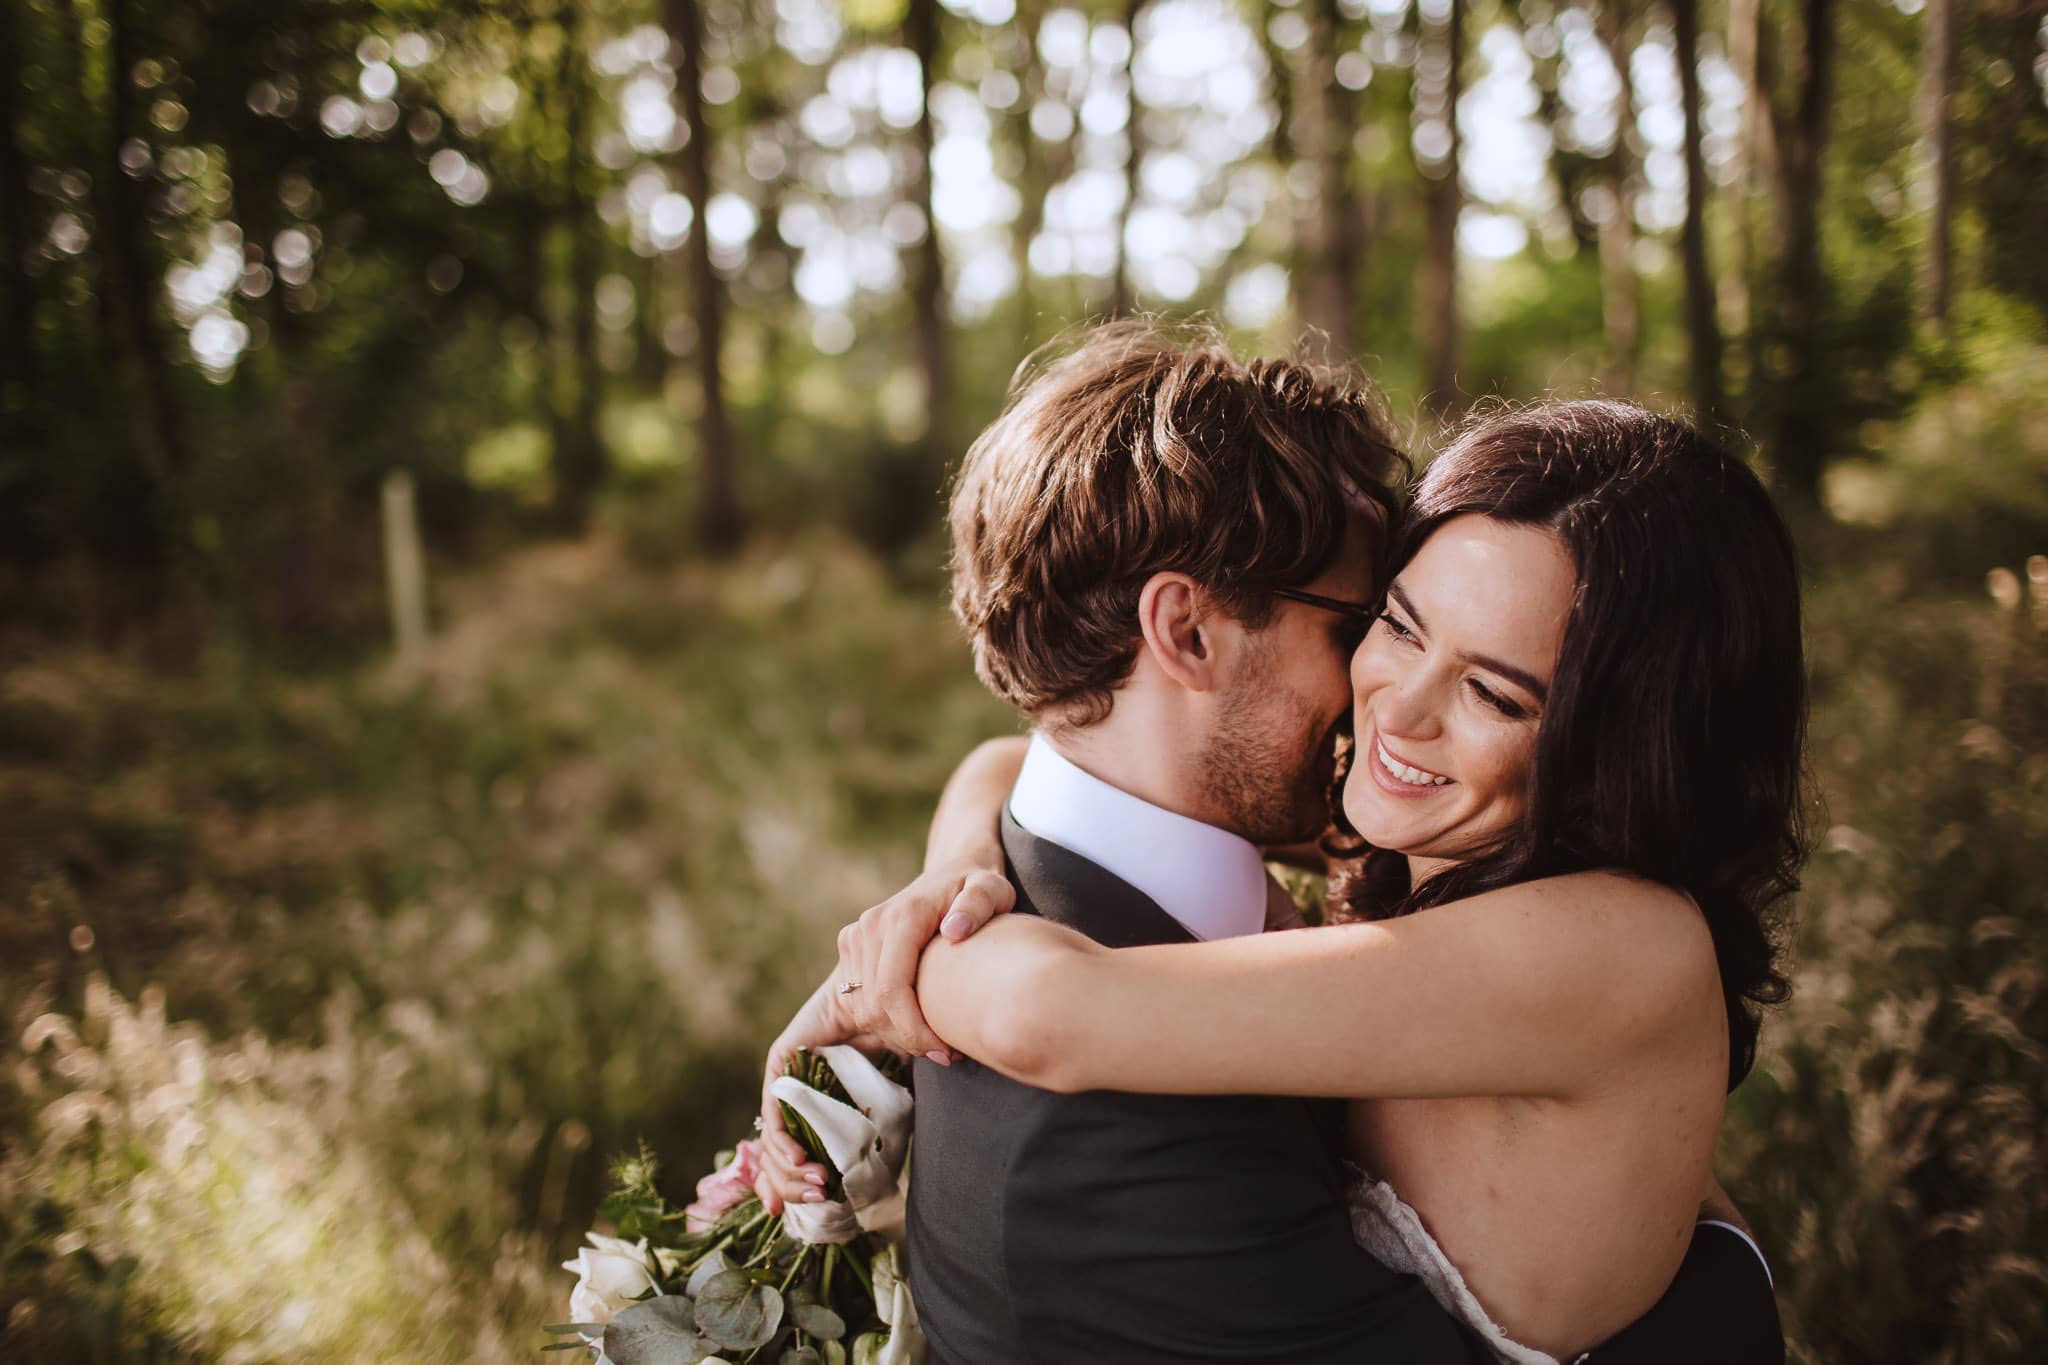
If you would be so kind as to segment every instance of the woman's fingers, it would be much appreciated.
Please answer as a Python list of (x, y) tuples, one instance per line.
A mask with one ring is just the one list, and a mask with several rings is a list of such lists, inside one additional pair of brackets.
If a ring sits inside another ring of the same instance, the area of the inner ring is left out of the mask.
[(907, 1055), (922, 1055), (942, 1065), (950, 1065), (950, 1051), (929, 1027), (916, 1000), (914, 985), (922, 952), (931, 937), (922, 923), (896, 924), (879, 921), (879, 934), (863, 934), (864, 944), (874, 944), (870, 987), (875, 991), (874, 1002), (888, 1019), (885, 1034), (893, 1046)]
[(754, 1184), (755, 1191), (769, 1213), (780, 1213), (787, 1204), (821, 1202), (824, 1198), (823, 1188), (828, 1175), (823, 1167), (809, 1160), (800, 1144), (786, 1133), (764, 1134), (760, 1151), (761, 1165)]
[(1015, 889), (1007, 878), (979, 869), (965, 875), (940, 925), (940, 933), (949, 940), (958, 941), (967, 938), (997, 915), (1011, 911), (1015, 902)]
[(935, 924), (932, 920), (907, 925), (878, 920), (862, 924), (856, 956), (844, 963), (852, 979), (862, 983), (849, 1003), (863, 1030), (877, 1034), (889, 1048), (905, 1056), (925, 1055), (943, 1064), (951, 1061), (944, 1044), (929, 1028), (916, 1001), (914, 984), (919, 958)]

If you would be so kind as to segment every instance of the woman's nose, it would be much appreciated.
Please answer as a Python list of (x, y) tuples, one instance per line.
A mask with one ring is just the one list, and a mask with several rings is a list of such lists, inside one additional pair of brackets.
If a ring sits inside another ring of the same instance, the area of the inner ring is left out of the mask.
[(1380, 729), (1385, 733), (1397, 737), (1424, 739), (1436, 737), (1439, 715), (1434, 686), (1424, 671), (1418, 669), (1390, 679), (1373, 702), (1373, 710)]

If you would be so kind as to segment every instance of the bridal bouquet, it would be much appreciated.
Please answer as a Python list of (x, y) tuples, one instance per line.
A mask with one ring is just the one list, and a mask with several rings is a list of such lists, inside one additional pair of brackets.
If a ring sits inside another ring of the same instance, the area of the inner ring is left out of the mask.
[(656, 1190), (654, 1160), (644, 1151), (615, 1168), (617, 1187), (602, 1208), (620, 1235), (592, 1234), (568, 1269), (579, 1275), (569, 1303), (573, 1320), (546, 1330), (575, 1335), (544, 1350), (590, 1350), (603, 1365), (913, 1365), (922, 1358), (922, 1344), (893, 1233), (899, 1230), (912, 1097), (895, 1079), (901, 1064), (885, 1060), (886, 1071), (852, 1048), (829, 1047), (799, 1055), (771, 1087), (789, 1130), (831, 1173), (824, 1202), (790, 1206), (778, 1220), (751, 1194), (758, 1148), (752, 1139), (719, 1156), (716, 1170), (698, 1183), (696, 1201), (676, 1210)]

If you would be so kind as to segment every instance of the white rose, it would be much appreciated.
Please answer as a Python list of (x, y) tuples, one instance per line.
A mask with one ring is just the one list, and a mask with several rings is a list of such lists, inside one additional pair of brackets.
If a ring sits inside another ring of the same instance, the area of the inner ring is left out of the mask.
[(593, 1232), (586, 1235), (592, 1246), (579, 1249), (576, 1260), (563, 1263), (563, 1268), (575, 1272), (579, 1278), (570, 1298), (571, 1321), (582, 1323), (604, 1323), (656, 1287), (646, 1238), (636, 1244)]

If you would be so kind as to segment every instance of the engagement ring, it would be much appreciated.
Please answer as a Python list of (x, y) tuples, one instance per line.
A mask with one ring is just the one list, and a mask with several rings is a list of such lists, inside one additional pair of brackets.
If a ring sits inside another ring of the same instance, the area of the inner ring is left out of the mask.
[(861, 983), (857, 981), (843, 981), (838, 984), (837, 990), (840, 995), (846, 995), (860, 989)]

